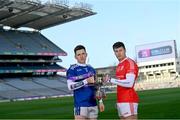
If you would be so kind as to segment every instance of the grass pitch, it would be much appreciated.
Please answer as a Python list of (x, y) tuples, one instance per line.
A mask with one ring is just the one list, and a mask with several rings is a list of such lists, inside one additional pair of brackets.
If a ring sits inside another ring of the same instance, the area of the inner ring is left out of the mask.
[[(48, 99), (38, 100), (26, 101), (8, 102), (0, 103), (0, 119), (56, 119), (73, 119), (73, 98), (71, 97), (66, 97), (64, 98)], [(139, 113), (138, 117), (141, 119), (169, 119), (176, 118), (180, 119), (180, 88), (170, 88), (172, 89), (151, 90), (138, 92), (140, 98), (139, 109)], [(116, 94), (109, 94), (108, 93), (107, 98), (104, 102), (105, 106), (105, 111), (99, 114), (99, 118), (102, 119), (118, 119), (118, 117), (117, 112), (115, 107), (116, 99)]]

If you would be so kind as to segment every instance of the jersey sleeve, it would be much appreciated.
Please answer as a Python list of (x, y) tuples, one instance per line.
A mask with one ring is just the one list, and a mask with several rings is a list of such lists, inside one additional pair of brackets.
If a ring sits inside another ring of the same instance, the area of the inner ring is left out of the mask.
[(69, 90), (75, 90), (80, 88), (87, 84), (87, 80), (85, 78), (83, 81), (75, 82), (75, 79), (70, 79), (73, 78), (75, 76), (76, 76), (74, 67), (72, 65), (67, 71), (66, 75), (67, 79), (67, 85)]
[(127, 72), (125, 73), (129, 74), (127, 73), (134, 74), (136, 75), (137, 71), (137, 66), (135, 62), (131, 60), (129, 60), (126, 66), (126, 70)]
[(75, 76), (74, 67), (73, 66), (69, 66), (71, 67), (67, 70), (66, 75), (67, 80), (71, 79), (70, 78)]

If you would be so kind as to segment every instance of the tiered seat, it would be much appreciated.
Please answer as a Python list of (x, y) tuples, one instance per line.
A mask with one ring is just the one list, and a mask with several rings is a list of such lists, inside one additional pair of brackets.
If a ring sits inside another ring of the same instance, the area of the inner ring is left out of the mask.
[[(26, 55), (27, 54), (29, 53), (37, 55), (41, 53), (51, 53), (66, 54), (62, 49), (57, 46), (52, 42), (49, 40), (44, 36), (38, 32), (26, 32), (11, 30), (7, 31), (1, 30), (0, 33), (0, 52), (9, 52), (12, 54), (18, 54), (22, 53)], [(0, 53), (1, 54), (3, 53)]]
[[(0, 85), (0, 99), (11, 99), (26, 98), (41, 97), (43, 96), (46, 97), (54, 96), (65, 95), (71, 94), (71, 91), (68, 90), (67, 85), (66, 83), (62, 82), (61, 82), (55, 78), (51, 79), (48, 79), (48, 77), (30, 77), (29, 79), (23, 80), (19, 78), (6, 78), (1, 80)], [(61, 77), (57, 77), (60, 78), (61, 80)]]

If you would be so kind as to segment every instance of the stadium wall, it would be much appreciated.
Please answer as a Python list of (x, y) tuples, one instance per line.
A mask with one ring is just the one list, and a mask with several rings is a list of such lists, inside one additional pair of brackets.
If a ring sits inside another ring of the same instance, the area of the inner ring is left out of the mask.
[(166, 41), (155, 43), (148, 44), (136, 46), (136, 51), (137, 63), (139, 67), (139, 80), (153, 81), (155, 80), (164, 79), (162, 80), (168, 79), (172, 79), (179, 75), (179, 70), (180, 72), (179, 65), (179, 58), (177, 58), (177, 53), (176, 44), (175, 40), (169, 40), (171, 41)]

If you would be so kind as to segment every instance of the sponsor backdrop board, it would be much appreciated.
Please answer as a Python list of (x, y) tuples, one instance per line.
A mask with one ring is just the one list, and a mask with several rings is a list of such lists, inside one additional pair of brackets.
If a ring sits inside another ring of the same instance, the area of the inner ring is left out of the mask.
[(169, 40), (171, 41), (166, 41), (154, 43), (141, 45), (136, 46), (136, 56), (138, 64), (140, 62), (144, 62), (156, 60), (166, 59), (171, 58), (175, 58), (177, 57), (177, 53), (176, 44), (175, 40)]

